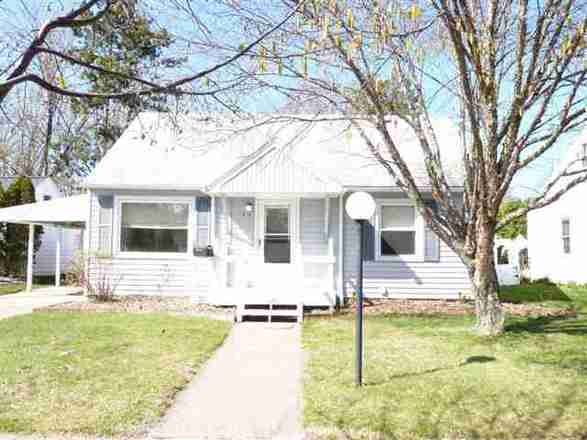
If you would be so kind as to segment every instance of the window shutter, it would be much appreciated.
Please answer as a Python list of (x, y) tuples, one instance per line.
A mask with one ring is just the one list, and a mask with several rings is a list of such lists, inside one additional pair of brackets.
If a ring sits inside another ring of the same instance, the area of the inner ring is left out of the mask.
[[(440, 240), (427, 224), (425, 226), (425, 261), (430, 262), (438, 262), (440, 259)], [(426, 201), (426, 206), (430, 208), (436, 213), (438, 209), (436, 202), (432, 200)]]
[(99, 211), (98, 216), (98, 247), (97, 249), (100, 254), (111, 255), (112, 251), (112, 229), (113, 207), (113, 195), (99, 195), (98, 198)]
[(196, 197), (195, 235), (194, 239), (195, 241), (195, 255), (207, 255), (207, 248), (210, 244), (210, 240), (211, 198), (207, 196)]
[(364, 250), (363, 261), (375, 261), (375, 234), (376, 236), (375, 228), (372, 222), (372, 219), (364, 223), (364, 233), (363, 237), (364, 243)]

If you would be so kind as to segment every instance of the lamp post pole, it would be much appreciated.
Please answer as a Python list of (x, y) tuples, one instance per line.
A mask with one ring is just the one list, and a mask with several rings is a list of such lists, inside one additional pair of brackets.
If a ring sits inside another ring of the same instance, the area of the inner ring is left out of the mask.
[(364, 248), (364, 226), (365, 220), (359, 219), (358, 221), (360, 230), (359, 263), (358, 285), (356, 303), (356, 376), (355, 381), (357, 386), (362, 386), (363, 354), (363, 270)]
[(359, 228), (359, 236), (360, 240), (359, 247), (359, 270), (357, 283), (356, 302), (356, 339), (355, 343), (356, 355), (356, 371), (355, 382), (357, 386), (362, 386), (363, 358), (363, 337), (363, 263), (365, 250), (364, 243), (364, 236), (365, 224), (374, 214), (376, 209), (376, 205), (375, 201), (371, 195), (365, 192), (355, 192), (349, 196), (346, 202), (346, 211), (350, 218), (358, 222)]

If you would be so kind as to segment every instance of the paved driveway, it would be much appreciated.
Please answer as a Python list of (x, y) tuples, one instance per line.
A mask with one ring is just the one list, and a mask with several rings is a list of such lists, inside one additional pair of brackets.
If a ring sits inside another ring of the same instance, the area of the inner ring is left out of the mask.
[(176, 400), (161, 422), (150, 434), (152, 439), (301, 439), (301, 385), (302, 355), (299, 325), (283, 323), (260, 323), (250, 322), (235, 325), (227, 339), (190, 385), (178, 395)]
[(79, 289), (67, 287), (61, 288), (46, 288), (36, 289), (29, 293), (22, 292), (16, 294), (0, 295), (0, 319), (23, 314), (31, 313), (33, 309), (45, 306), (54, 305), (69, 302), (82, 302), (87, 299), (81, 295), (71, 295), (79, 291)]

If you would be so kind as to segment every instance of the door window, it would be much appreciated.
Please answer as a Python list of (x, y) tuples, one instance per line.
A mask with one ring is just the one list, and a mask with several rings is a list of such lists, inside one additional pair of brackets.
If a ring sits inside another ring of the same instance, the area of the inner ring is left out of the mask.
[(289, 215), (289, 207), (265, 207), (265, 214), (264, 249), (264, 259), (265, 263), (291, 263), (291, 241)]

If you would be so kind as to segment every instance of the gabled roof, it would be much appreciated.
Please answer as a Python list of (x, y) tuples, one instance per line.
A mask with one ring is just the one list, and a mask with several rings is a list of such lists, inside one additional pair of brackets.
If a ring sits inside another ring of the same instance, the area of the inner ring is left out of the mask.
[[(395, 186), (388, 173), (375, 159), (356, 130), (349, 127), (348, 121), (334, 117), (323, 117), (317, 121), (298, 115), (293, 117), (259, 114), (247, 118), (233, 119), (226, 115), (178, 115), (143, 113), (135, 120), (87, 180), (87, 187), (94, 188), (188, 189), (220, 193), (322, 192), (339, 193), (350, 187), (388, 188)], [(462, 174), (459, 167), (460, 147), (457, 127), (447, 120), (439, 120), (434, 125), (441, 144), (445, 169), (452, 186), (462, 187)], [(428, 187), (429, 183), (420, 149), (411, 129), (398, 120), (390, 123), (390, 129), (419, 185)], [(380, 139), (376, 129), (363, 122), (363, 128), (372, 139)], [(389, 156), (379, 141), (378, 147), (382, 156), (390, 161)]]
[(322, 176), (306, 166), (300, 165), (288, 155), (281, 156), (277, 150), (273, 149), (266, 154), (249, 163), (233, 175), (208, 188), (206, 192), (217, 193), (242, 194), (259, 193), (301, 193), (310, 194), (339, 193), (343, 191), (343, 186), (328, 176)]

